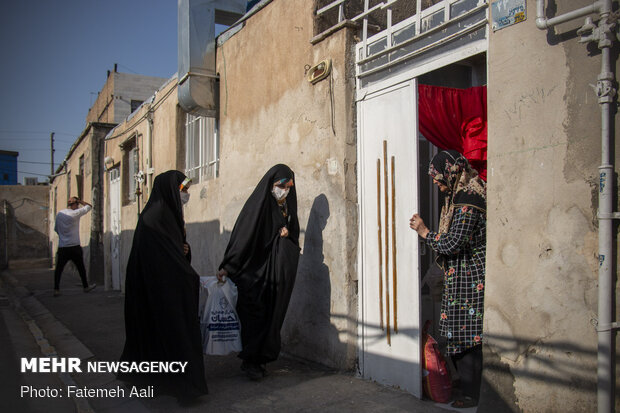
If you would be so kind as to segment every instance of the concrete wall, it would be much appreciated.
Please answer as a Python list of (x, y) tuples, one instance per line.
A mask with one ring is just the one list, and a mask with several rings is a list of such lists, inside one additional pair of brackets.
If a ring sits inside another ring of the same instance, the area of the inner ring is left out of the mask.
[(1, 185), (0, 193), (0, 268), (5, 268), (10, 261), (49, 257), (48, 236), (48, 186)]
[(113, 109), (114, 101), (114, 76), (110, 76), (108, 72), (108, 76), (104, 85), (98, 94), (97, 98), (91, 108), (90, 108), (86, 118), (86, 123), (93, 122), (114, 122), (114, 113)]
[[(344, 57), (352, 56), (352, 34), (343, 30), (314, 46), (309, 43), (313, 35), (313, 8), (311, 2), (278, 0), (271, 3), (247, 21), (241, 31), (225, 42), (217, 51), (217, 69), (220, 74), (220, 176), (216, 178), (190, 187), (191, 199), (184, 212), (188, 239), (193, 251), (193, 265), (200, 275), (214, 275), (223, 256), (231, 231), (241, 207), (263, 174), (275, 163), (287, 163), (295, 172), (302, 232), (300, 243), (302, 253), (296, 284), (283, 331), (283, 351), (337, 368), (350, 369), (354, 367), (356, 355), (356, 286), (357, 232), (356, 199), (354, 109), (352, 67)], [(136, 137), (139, 150), (140, 168), (145, 171), (147, 124), (146, 112), (151, 109), (153, 121), (153, 176), (170, 169), (185, 170), (185, 114), (178, 108), (176, 80), (161, 88), (151, 104), (145, 105), (111, 132), (105, 145), (105, 153), (119, 166), (123, 156), (120, 144), (132, 136)], [(123, 279), (138, 213), (148, 199), (148, 191), (144, 190), (138, 201), (122, 207), (121, 266)], [(306, 79), (306, 68), (326, 58), (333, 58), (333, 77), (312, 86)], [(110, 287), (110, 214), (106, 204), (105, 213), (106, 286)], [(109, 200), (109, 177), (105, 175), (105, 198)]]
[[(278, 1), (271, 3), (247, 20), (244, 28), (217, 49), (217, 69), (220, 75), (220, 177), (213, 180), (190, 187), (191, 199), (185, 210), (188, 238), (193, 248), (194, 266), (201, 275), (213, 275), (218, 267), (239, 211), (262, 176), (273, 164), (286, 163), (295, 171), (299, 208), (301, 257), (296, 282), (282, 334), (284, 351), (302, 358), (343, 369), (354, 368), (356, 353), (356, 280), (357, 236), (354, 113), (352, 68), (345, 58), (352, 55), (352, 35), (345, 29), (314, 46), (309, 42), (313, 35), (313, 2), (301, 0)], [(305, 69), (327, 58), (333, 60), (333, 77), (312, 85), (306, 79)], [(330, 93), (335, 103), (330, 105)]]
[(131, 100), (145, 101), (152, 96), (154, 92), (160, 88), (168, 79), (141, 75), (136, 74), (120, 73), (113, 73), (114, 79), (114, 108), (113, 123), (121, 123), (131, 112)]
[[(549, 31), (540, 31), (534, 26), (536, 2), (532, 0), (527, 2), (527, 21), (490, 34), (488, 61), (488, 116), (489, 120), (487, 285), (485, 300), (485, 329), (488, 343), (485, 347), (485, 390), (480, 411), (570, 412), (591, 412), (596, 410), (596, 367), (597, 335), (592, 323), (597, 313), (597, 209), (598, 167), (600, 163), (600, 110), (590, 84), (595, 84), (600, 68), (600, 54), (594, 52), (592, 57), (574, 34), (584, 20), (565, 24)], [(573, 0), (553, 3), (557, 6), (556, 15), (587, 5), (592, 2)], [(620, 408), (616, 397), (616, 409)]]
[(122, 122), (131, 112), (131, 100), (136, 100), (145, 101), (150, 97), (165, 83), (167, 79), (163, 78), (134, 74), (114, 72), (110, 72), (103, 87), (99, 93), (97, 98), (87, 115), (86, 122), (95, 122), (118, 123)]
[[(135, 139), (138, 150), (139, 169), (147, 174), (145, 182), (139, 186), (141, 194), (132, 202), (126, 202), (121, 208), (121, 246), (120, 251), (121, 285), (124, 290), (125, 270), (139, 213), (147, 202), (149, 195), (149, 183), (156, 175), (171, 169), (183, 170), (184, 160), (184, 149), (182, 127), (185, 118), (178, 106), (176, 77), (166, 83), (154, 96), (152, 103), (147, 103), (129, 118), (122, 122), (108, 135), (104, 144), (104, 156), (113, 159), (113, 165), (108, 165), (103, 179), (104, 197), (103, 211), (104, 245), (104, 276), (106, 288), (111, 288), (112, 264), (111, 242), (110, 191), (110, 170), (116, 167), (120, 168), (122, 186), (120, 191), (127, 192), (126, 184), (132, 177), (128, 176), (127, 169), (122, 166), (124, 158), (122, 145), (130, 139)], [(146, 114), (150, 111), (153, 120), (152, 131), (152, 160), (153, 174), (149, 176), (147, 172), (147, 140), (149, 125)]]

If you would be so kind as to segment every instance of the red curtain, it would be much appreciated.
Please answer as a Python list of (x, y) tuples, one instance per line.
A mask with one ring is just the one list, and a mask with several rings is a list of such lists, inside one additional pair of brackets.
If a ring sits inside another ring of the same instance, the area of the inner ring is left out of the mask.
[(486, 86), (474, 87), (467, 89), (460, 89), (423, 85), (418, 85), (419, 96), (418, 103), (419, 125), (420, 131), (424, 137), (439, 148), (457, 150), (467, 158), (471, 166), (477, 170), (482, 179), (486, 181), (487, 139), (487, 119)]

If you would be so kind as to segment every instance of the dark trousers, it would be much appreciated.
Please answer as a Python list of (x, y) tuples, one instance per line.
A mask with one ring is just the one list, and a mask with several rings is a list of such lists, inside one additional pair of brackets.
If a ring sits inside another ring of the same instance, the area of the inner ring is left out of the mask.
[(72, 246), (70, 247), (59, 247), (57, 253), (57, 261), (54, 276), (54, 289), (58, 291), (61, 275), (63, 270), (68, 261), (72, 261), (76, 266), (84, 288), (88, 287), (86, 276), (86, 271), (83, 260), (83, 252), (81, 246)]
[(473, 399), (478, 400), (480, 391), (483, 359), (482, 354), (482, 345), (476, 345), (476, 346), (465, 351), (452, 356), (452, 360), (460, 378), (460, 388), (465, 396), (471, 397)]

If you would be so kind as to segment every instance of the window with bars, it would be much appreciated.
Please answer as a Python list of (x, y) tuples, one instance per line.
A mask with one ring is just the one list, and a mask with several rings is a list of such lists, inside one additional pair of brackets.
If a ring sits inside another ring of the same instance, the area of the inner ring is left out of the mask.
[(136, 191), (137, 187), (136, 180), (136, 175), (139, 170), (138, 150), (136, 144), (136, 135), (129, 139), (121, 145), (123, 151), (122, 170), (123, 202), (123, 206), (136, 201)]
[(219, 137), (216, 118), (200, 116), (196, 116), (188, 114), (186, 118), (185, 132), (186, 136), (186, 160), (185, 173), (189, 177), (196, 183), (216, 178), (219, 173)]

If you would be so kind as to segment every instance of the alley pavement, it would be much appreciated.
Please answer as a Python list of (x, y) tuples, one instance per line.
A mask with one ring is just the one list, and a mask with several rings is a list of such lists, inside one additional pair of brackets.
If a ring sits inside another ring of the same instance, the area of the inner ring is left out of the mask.
[[(61, 284), (61, 295), (55, 298), (52, 293), (53, 271), (43, 261), (36, 266), (28, 265), (3, 271), (0, 277), (0, 360), (0, 412), (133, 412), (339, 412), (412, 412), (445, 413), (450, 407), (425, 400), (421, 400), (405, 392), (360, 379), (350, 372), (339, 372), (283, 356), (277, 361), (268, 365), (268, 374), (261, 382), (250, 381), (240, 369), (240, 361), (235, 355), (223, 356), (205, 356), (205, 368), (209, 393), (190, 406), (181, 406), (170, 395), (147, 398), (128, 397), (129, 391), (125, 391), (125, 397), (89, 398), (52, 397), (48, 394), (55, 389), (65, 389), (69, 386), (112, 389), (127, 388), (110, 373), (20, 373), (20, 361), (22, 357), (78, 357), (83, 361), (116, 361), (120, 356), (124, 343), (123, 297), (118, 291), (105, 291), (101, 285), (89, 293), (83, 293), (78, 276), (65, 272)], [(457, 409), (463, 412), (472, 412), (476, 409)]]

